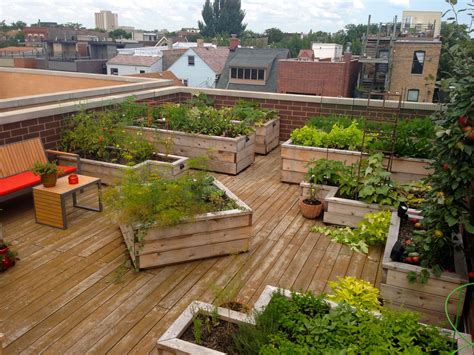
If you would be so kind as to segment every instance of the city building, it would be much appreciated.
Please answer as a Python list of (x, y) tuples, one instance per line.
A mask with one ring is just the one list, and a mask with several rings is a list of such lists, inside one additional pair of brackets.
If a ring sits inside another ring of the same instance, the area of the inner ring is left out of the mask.
[(343, 50), (343, 46), (339, 44), (333, 43), (319, 43), (313, 42), (311, 46), (315, 58), (324, 59), (329, 59), (332, 61), (339, 61), (342, 56)]
[(359, 60), (363, 64), (359, 75), (357, 90), (359, 96), (366, 97), (371, 93), (384, 92), (388, 91), (402, 95), (403, 100), (418, 102), (432, 102), (435, 91), (435, 81), (437, 74), (441, 49), (441, 42), (439, 38), (441, 12), (405, 11), (402, 18), (402, 22), (397, 22), (395, 17), (393, 22), (379, 25), (377, 35), (364, 35), (362, 55)]
[(339, 97), (353, 97), (354, 90), (356, 86), (359, 69), (359, 63), (357, 58), (352, 57), (351, 53), (345, 53), (339, 61), (310, 59), (310, 51), (306, 50), (300, 52), (300, 57), (292, 59), (283, 59), (278, 61), (278, 67), (277, 92), (282, 93), (313, 95)]
[(108, 75), (128, 75), (146, 73), (154, 72), (158, 72), (162, 71), (162, 56), (151, 56), (129, 55), (119, 54), (111, 59), (106, 63)]
[(267, 92), (277, 92), (277, 82), (278, 60), (282, 59), (286, 59), (290, 57), (290, 53), (288, 49), (271, 48), (242, 48), (238, 47), (240, 41), (236, 38), (231, 38), (229, 48), (230, 52), (223, 70), (216, 87), (220, 89), (228, 89)]
[(215, 88), (217, 80), (221, 74), (229, 54), (229, 49), (220, 47), (215, 48), (211, 47), (202, 47), (202, 40), (197, 47), (188, 49), (180, 58), (173, 63), (169, 69), (172, 72), (181, 80), (185, 86), (205, 88)]
[(107, 31), (107, 32), (112, 31), (118, 28), (118, 14), (112, 12), (108, 10), (101, 10), (100, 12), (96, 13), (95, 14), (95, 24), (96, 28), (101, 29)]

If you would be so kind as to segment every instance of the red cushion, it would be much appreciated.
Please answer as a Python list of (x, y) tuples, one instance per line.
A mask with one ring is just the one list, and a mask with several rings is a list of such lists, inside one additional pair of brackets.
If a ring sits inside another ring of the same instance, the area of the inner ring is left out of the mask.
[[(40, 177), (35, 175), (31, 171), (24, 172), (4, 178), (0, 178), (0, 196), (4, 196), (23, 189), (41, 184)], [(75, 172), (77, 168), (70, 166), (57, 166), (63, 173), (65, 175)]]

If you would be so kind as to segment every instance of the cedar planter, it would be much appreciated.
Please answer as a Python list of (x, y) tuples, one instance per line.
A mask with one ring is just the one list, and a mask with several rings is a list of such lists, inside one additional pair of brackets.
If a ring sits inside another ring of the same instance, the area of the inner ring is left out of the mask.
[(207, 169), (211, 171), (235, 175), (249, 166), (254, 162), (255, 148), (255, 133), (248, 136), (240, 136), (235, 138), (212, 136), (188, 133), (154, 128), (126, 127), (129, 132), (141, 131), (145, 139), (154, 144), (156, 149), (160, 151), (167, 151), (167, 147), (163, 145), (160, 141), (166, 141), (170, 142), (170, 150), (172, 154), (189, 157), (199, 157), (208, 156)]
[(266, 155), (279, 145), (280, 129), (280, 118), (275, 118), (265, 123), (261, 126), (255, 127), (255, 132), (256, 136), (255, 141), (255, 151), (257, 154)]
[[(187, 162), (188, 158), (180, 156), (157, 153), (157, 157), (162, 160), (150, 160), (131, 166), (88, 159), (81, 159), (81, 174), (100, 178), (102, 183), (111, 185), (119, 182), (127, 170), (134, 169), (139, 169), (146, 168), (151, 173), (155, 173), (160, 174), (166, 177), (175, 177), (179, 175), (187, 169)], [(58, 161), (60, 165), (75, 166), (75, 159), (70, 157), (58, 155)]]
[(214, 183), (220, 190), (225, 191), (227, 197), (233, 199), (240, 208), (231, 210), (208, 213), (196, 216), (177, 225), (164, 227), (152, 227), (141, 233), (139, 226), (120, 224), (120, 228), (135, 267), (139, 269), (161, 266), (211, 257), (238, 253), (248, 251), (251, 233), (252, 217), (252, 210), (221, 183), (215, 179)]
[[(355, 151), (303, 146), (291, 144), (291, 139), (281, 145), (282, 168), (281, 177), (281, 182), (295, 183), (299, 183), (304, 180), (304, 176), (307, 170), (305, 166), (309, 161), (313, 160), (326, 159), (344, 162), (347, 166), (358, 162), (362, 154), (361, 152)], [(403, 182), (419, 180), (429, 175), (433, 171), (427, 169), (431, 161), (426, 159), (408, 158), (402, 158), (394, 157), (392, 161), (392, 178), (396, 181)]]
[[(322, 201), (324, 208), (325, 211), (327, 211), (328, 204), (327, 202), (327, 198), (334, 197), (337, 192), (338, 188), (338, 187), (334, 186), (324, 185), (317, 185), (318, 192), (319, 194), (317, 198)], [(300, 196), (305, 198), (310, 196), (309, 190), (310, 184), (304, 181), (300, 183), (301, 194), (302, 195)]]
[[(396, 213), (392, 213), (392, 217), (388, 237), (383, 256), (382, 268), (383, 268), (382, 278), (380, 287), (381, 295), (386, 305), (395, 308), (403, 308), (419, 312), (422, 317), (422, 321), (430, 324), (448, 326), (444, 309), (446, 298), (451, 291), (462, 284), (468, 283), (466, 262), (463, 253), (455, 249), (455, 273), (445, 272), (439, 277), (431, 276), (426, 284), (416, 283), (409, 283), (407, 279), (407, 274), (411, 271), (419, 273), (423, 268), (416, 265), (392, 261), (390, 258), (390, 254), (395, 243), (398, 239), (401, 221)], [(448, 312), (451, 319), (455, 318), (459, 300), (464, 305), (465, 293), (460, 300), (459, 292), (452, 295), (448, 305)]]
[(197, 301), (193, 301), (160, 338), (157, 342), (158, 355), (173, 354), (181, 355), (184, 354), (224, 354), (224, 353), (180, 339), (181, 336), (192, 323), (193, 319), (196, 314), (200, 314), (211, 315), (217, 313), (219, 319), (225, 321), (236, 324), (243, 323), (255, 324), (253, 316), (219, 307), (215, 307), (209, 304)]

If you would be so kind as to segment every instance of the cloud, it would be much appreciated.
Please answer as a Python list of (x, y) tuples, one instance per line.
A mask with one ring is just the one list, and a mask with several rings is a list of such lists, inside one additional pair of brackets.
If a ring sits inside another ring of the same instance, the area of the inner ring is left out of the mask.
[(410, 0), (389, 0), (389, 3), (398, 6), (409, 7), (410, 5)]

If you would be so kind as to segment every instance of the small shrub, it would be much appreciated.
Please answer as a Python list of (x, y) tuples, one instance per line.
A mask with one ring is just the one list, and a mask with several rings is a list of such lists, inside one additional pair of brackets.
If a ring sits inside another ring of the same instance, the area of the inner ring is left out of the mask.
[(350, 173), (351, 167), (347, 166), (342, 162), (325, 159), (320, 159), (318, 160), (312, 160), (305, 165), (308, 170), (305, 176), (305, 180), (308, 181), (312, 179), (315, 184), (335, 186), (339, 186), (341, 182), (341, 178), (349, 173)]

